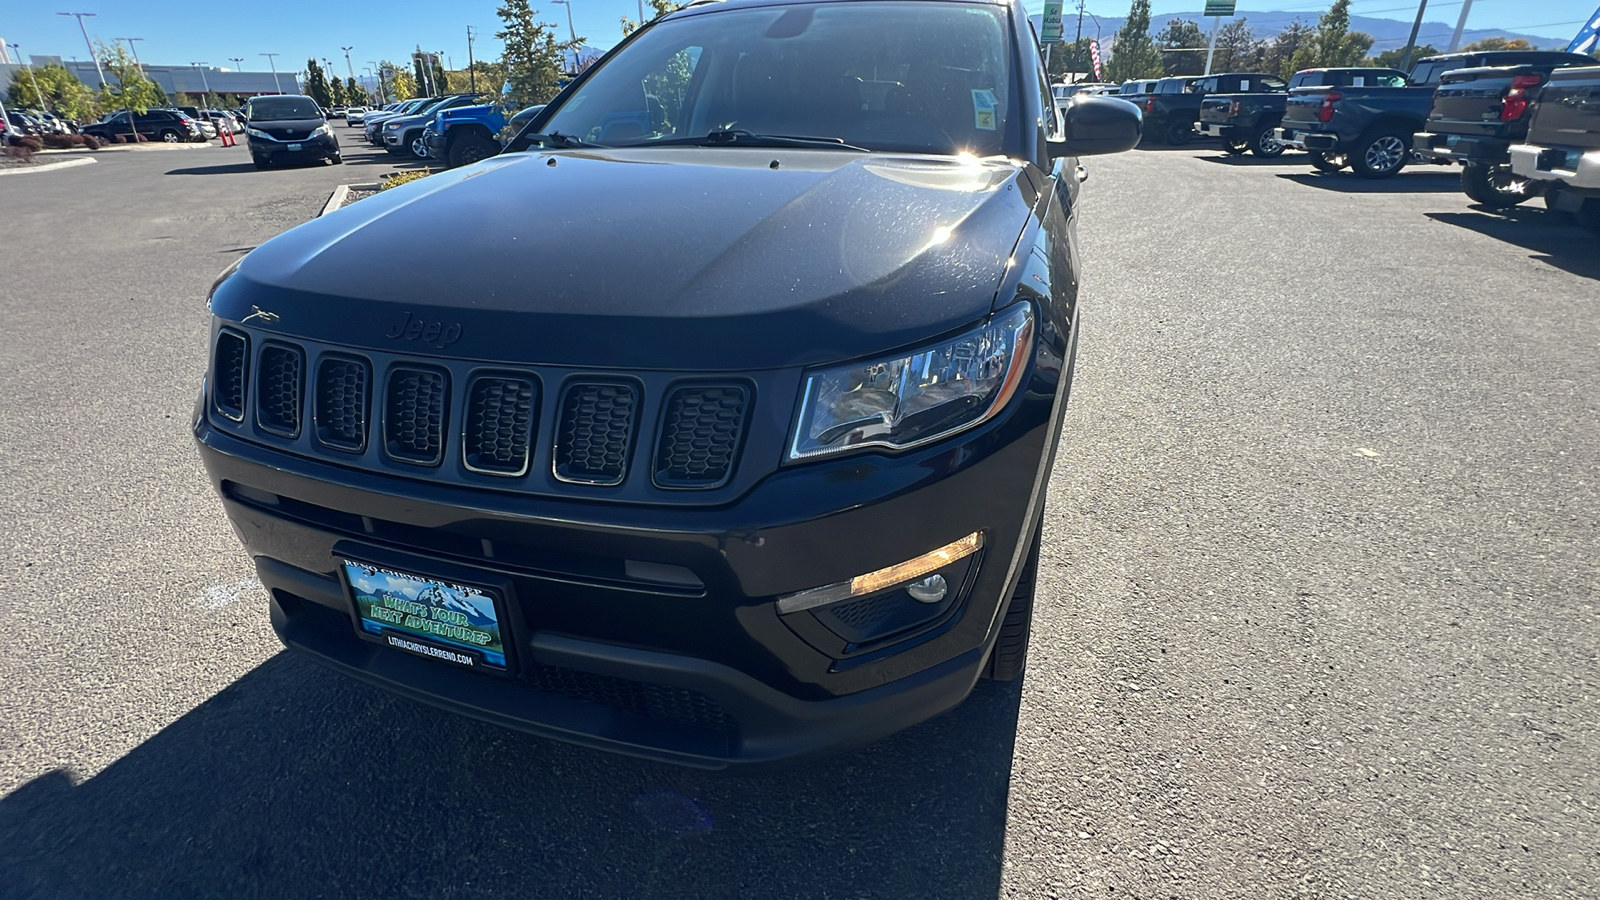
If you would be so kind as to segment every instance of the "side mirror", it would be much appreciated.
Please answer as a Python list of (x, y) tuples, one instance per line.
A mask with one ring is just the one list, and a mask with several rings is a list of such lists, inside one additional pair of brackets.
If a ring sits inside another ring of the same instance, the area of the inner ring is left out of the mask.
[(1064, 114), (1065, 140), (1048, 142), (1049, 157), (1101, 155), (1126, 151), (1139, 144), (1142, 128), (1142, 112), (1134, 103), (1111, 97), (1078, 94), (1069, 99)]

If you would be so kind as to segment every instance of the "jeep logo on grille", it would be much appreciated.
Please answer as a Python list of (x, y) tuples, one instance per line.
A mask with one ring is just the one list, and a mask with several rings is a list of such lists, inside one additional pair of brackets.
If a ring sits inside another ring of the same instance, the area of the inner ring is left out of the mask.
[(445, 323), (438, 321), (425, 321), (408, 312), (403, 319), (386, 332), (385, 337), (398, 340), (418, 341), (442, 349), (460, 340), (463, 330), (459, 323)]

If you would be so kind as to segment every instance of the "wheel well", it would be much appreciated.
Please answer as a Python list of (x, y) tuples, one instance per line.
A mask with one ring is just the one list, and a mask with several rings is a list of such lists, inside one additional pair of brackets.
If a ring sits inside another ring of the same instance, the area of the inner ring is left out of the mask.
[(465, 123), (451, 126), (446, 133), (446, 146), (452, 145), (457, 141), (468, 135), (477, 135), (492, 141), (494, 137), (487, 127), (479, 123)]
[(1394, 133), (1400, 136), (1406, 144), (1410, 146), (1413, 134), (1420, 128), (1424, 126), (1425, 122), (1416, 122), (1410, 119), (1402, 117), (1389, 117), (1381, 119), (1367, 127), (1361, 134), (1361, 140), (1367, 140), (1382, 133)]

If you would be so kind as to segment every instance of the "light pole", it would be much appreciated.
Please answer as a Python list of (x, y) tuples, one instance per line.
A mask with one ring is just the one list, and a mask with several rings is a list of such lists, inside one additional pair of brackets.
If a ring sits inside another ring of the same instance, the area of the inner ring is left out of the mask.
[[(32, 71), (31, 66), (25, 66), (27, 69), (35, 90), (36, 96), (42, 110), (53, 112), (49, 107), (38, 85), (36, 77)], [(19, 43), (12, 43), (8, 45), (12, 50), (16, 52), (19, 65), (22, 60)]]
[[(364, 66), (364, 71), (367, 75), (369, 80), (372, 80), (374, 78), (374, 74), (373, 70), (371, 66)], [(363, 89), (365, 90), (367, 86), (363, 85)], [(368, 99), (370, 103), (370, 94)]]
[(354, 80), (353, 69), (353, 65), (350, 58), (350, 51), (355, 48), (352, 46), (341, 46), (341, 49), (344, 53), (347, 63), (347, 71), (351, 79)]
[(378, 83), (379, 105), (385, 105), (388, 103), (386, 95), (386, 90), (381, 65), (376, 61), (367, 61), (375, 75)]
[(145, 40), (141, 37), (119, 37), (112, 40), (127, 41), (131, 53), (134, 57), (141, 75), (143, 76), (142, 63), (137, 53), (135, 42), (141, 42)]
[(578, 65), (578, 58), (577, 41), (573, 24), (572, 11), (572, 3), (568, 0), (551, 0), (552, 4), (563, 5), (567, 10), (569, 22), (569, 36), (573, 46), (574, 60), (573, 71), (576, 72)]
[(476, 95), (475, 73), (473, 55), (473, 39), (474, 41), (473, 27), (469, 25), (467, 28), (467, 44), (469, 63), (468, 71), (469, 73), (469, 90)]
[(191, 62), (191, 66), (195, 68), (200, 72), (206, 96), (204, 105), (209, 108), (210, 104), (209, 102), (211, 93), (209, 86), (208, 78), (205, 73), (204, 67), (209, 64), (205, 62)]
[(76, 17), (91, 57), (94, 61), (102, 90), (106, 86), (106, 82), (98, 55), (95, 51), (83, 21), (84, 17), (97, 17), (96, 13), (73, 13), (63, 12), (57, 14), (63, 16)]
[(275, 66), (275, 58), (280, 53), (275, 52), (271, 53), (263, 53), (259, 54), (269, 58), (269, 63), (274, 77), (275, 87), (279, 95), (282, 95), (281, 82), (279, 81)]

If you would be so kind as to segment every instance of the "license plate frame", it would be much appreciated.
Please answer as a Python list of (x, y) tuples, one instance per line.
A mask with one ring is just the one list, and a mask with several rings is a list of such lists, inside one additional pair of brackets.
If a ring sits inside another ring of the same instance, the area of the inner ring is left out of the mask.
[(353, 627), (359, 638), (448, 666), (498, 677), (509, 677), (516, 672), (512, 623), (509, 618), (510, 583), (454, 567), (373, 561), (363, 554), (335, 553), (335, 563), (346, 594)]
[(292, 143), (287, 145), (287, 150), (291, 152), (298, 152), (303, 149), (303, 145), (299, 143)]

